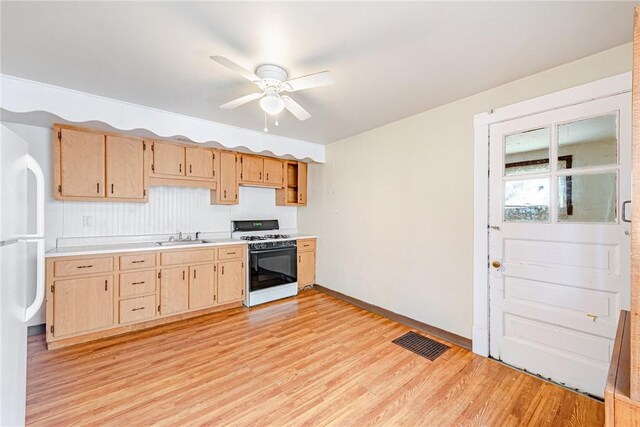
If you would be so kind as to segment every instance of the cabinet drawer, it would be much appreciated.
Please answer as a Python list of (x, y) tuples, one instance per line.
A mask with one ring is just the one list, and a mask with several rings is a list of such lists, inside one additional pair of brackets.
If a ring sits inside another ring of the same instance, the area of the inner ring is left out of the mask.
[(229, 246), (231, 247), (218, 248), (218, 260), (237, 259), (242, 258), (245, 250), (245, 246)]
[(297, 241), (297, 248), (298, 252), (304, 252), (315, 251), (316, 249), (316, 239), (301, 239)]
[(119, 323), (124, 323), (137, 322), (155, 317), (156, 313), (156, 299), (155, 295), (148, 295), (150, 296), (138, 297), (120, 301), (119, 310)]
[(145, 271), (124, 273), (120, 274), (120, 297), (124, 297), (152, 293), (156, 291), (156, 270), (149, 270)]
[(68, 276), (86, 274), (108, 272), (113, 271), (113, 257), (106, 258), (102, 258), (86, 259), (74, 260), (54, 261), (54, 276)]
[(210, 249), (208, 250), (186, 251), (176, 251), (166, 252), (161, 254), (161, 265), (168, 265), (185, 264), (202, 262), (213, 261), (215, 258), (215, 249)]
[(134, 255), (120, 256), (119, 263), (120, 261), (120, 270), (124, 270), (137, 269), (142, 268), (155, 267), (156, 263), (156, 254), (142, 254), (140, 255)]

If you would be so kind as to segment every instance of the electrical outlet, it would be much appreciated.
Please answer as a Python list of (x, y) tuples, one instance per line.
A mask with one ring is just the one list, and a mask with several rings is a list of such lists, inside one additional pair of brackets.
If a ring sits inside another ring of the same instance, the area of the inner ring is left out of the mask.
[(92, 227), (93, 225), (93, 217), (91, 216), (86, 215), (84, 216), (83, 217), (83, 227)]

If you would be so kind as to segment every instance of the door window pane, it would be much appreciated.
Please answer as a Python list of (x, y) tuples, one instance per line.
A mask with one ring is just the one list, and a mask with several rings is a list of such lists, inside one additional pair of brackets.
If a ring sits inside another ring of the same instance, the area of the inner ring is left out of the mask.
[(558, 170), (606, 165), (617, 164), (617, 114), (612, 114), (596, 117), (558, 125)]
[(617, 216), (616, 208), (617, 206), (616, 173), (585, 174), (564, 176), (558, 176), (558, 222), (589, 222), (612, 223), (616, 222)]
[(535, 179), (505, 181), (504, 188), (504, 222), (549, 222), (550, 192), (550, 178), (537, 178)]
[(505, 165), (504, 174), (508, 176), (549, 171), (549, 162), (550, 128), (546, 127), (509, 135), (505, 136)]

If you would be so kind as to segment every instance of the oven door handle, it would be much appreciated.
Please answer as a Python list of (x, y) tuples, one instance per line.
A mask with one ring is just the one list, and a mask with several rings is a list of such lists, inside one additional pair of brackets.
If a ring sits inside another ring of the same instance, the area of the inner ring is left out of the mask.
[(288, 247), (272, 249), (264, 250), (250, 250), (250, 254), (270, 253), (271, 252), (279, 252), (292, 250), (296, 250), (298, 248), (295, 246), (291, 246), (293, 247)]

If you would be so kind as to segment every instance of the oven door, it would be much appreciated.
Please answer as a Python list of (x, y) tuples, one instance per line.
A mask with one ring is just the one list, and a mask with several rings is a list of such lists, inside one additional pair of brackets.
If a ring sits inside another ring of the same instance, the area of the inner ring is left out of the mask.
[(280, 248), (265, 250), (250, 251), (250, 291), (256, 291), (286, 284), (295, 283), (297, 279), (296, 247)]

